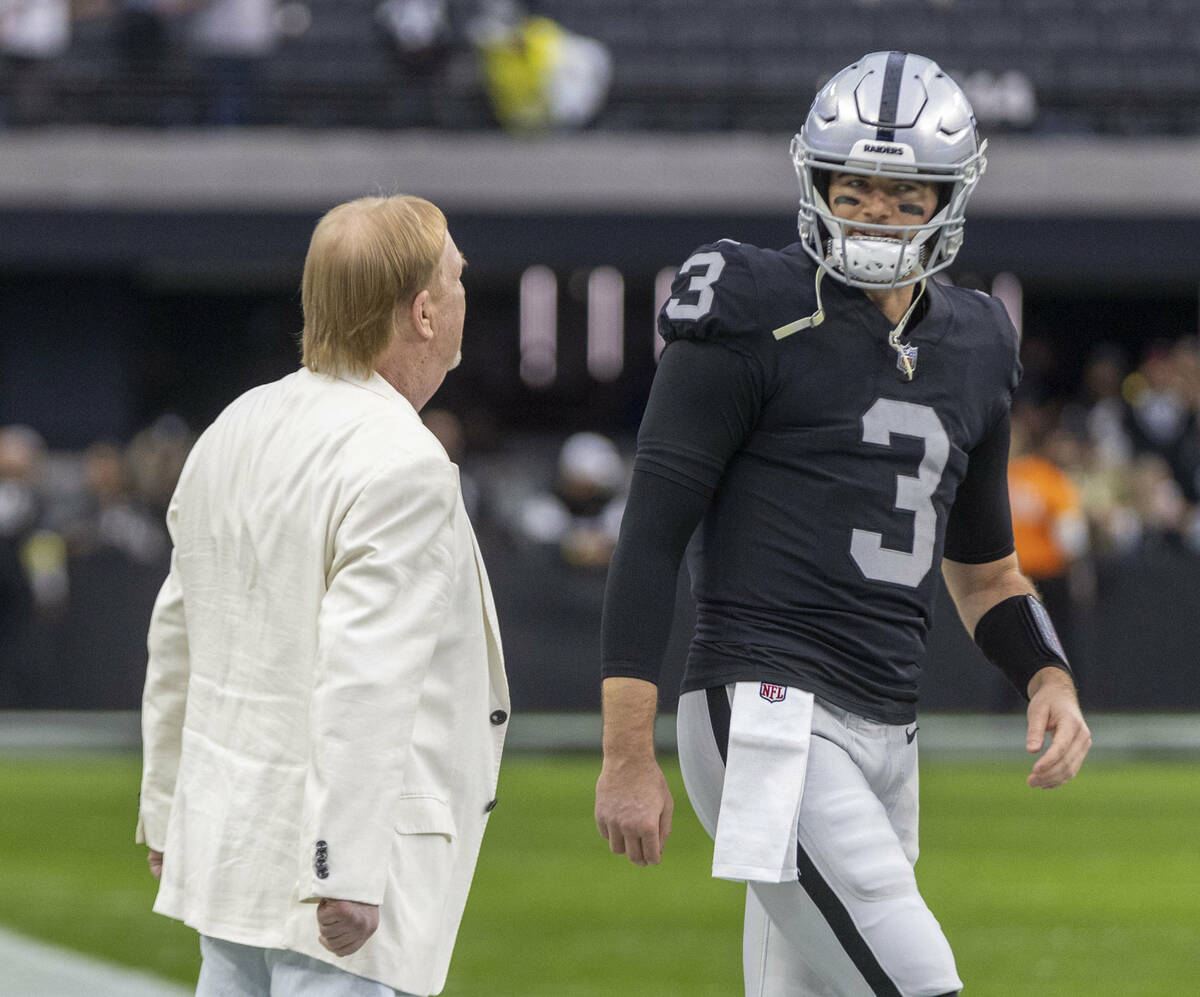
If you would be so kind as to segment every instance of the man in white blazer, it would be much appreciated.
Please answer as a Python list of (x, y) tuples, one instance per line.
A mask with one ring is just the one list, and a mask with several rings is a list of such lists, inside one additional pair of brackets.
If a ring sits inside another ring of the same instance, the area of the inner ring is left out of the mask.
[(417, 414), (459, 359), (465, 306), (461, 257), (436, 206), (417, 197), (352, 200), (325, 214), (314, 231), (303, 275), (303, 368), (283, 379), (251, 390), (233, 402), (198, 440), (182, 473), (167, 517), (174, 544), (171, 568), (152, 613), (143, 708), (144, 769), (137, 834), (161, 883), (154, 909), (199, 931), (203, 958), (197, 995), (430, 995), (442, 989), (496, 787), (510, 705), (491, 591), (451, 461)]

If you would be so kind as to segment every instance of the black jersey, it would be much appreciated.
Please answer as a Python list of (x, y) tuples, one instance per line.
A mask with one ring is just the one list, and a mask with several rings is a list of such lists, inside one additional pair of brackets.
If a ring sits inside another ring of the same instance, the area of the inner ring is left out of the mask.
[[(981, 564), (1013, 551), (1005, 476), (1009, 405), (1019, 374), (1016, 334), (1000, 303), (984, 294), (929, 282), (903, 342), (916, 373), (909, 381), (888, 338), (892, 324), (862, 292), (826, 278), (822, 283), (823, 322), (787, 335), (787, 327), (817, 311), (814, 264), (798, 244), (778, 252), (725, 241), (699, 249), (681, 268), (659, 322), (666, 345), (640, 436), (635, 472), (669, 479), (708, 501), (689, 559), (698, 619), (683, 682), (683, 691), (745, 680), (771, 681), (807, 689), (843, 708), (884, 722), (908, 723), (915, 714), (917, 676), (930, 621), (941, 557)], [(606, 674), (637, 674), (637, 667), (610, 667), (610, 658), (636, 658), (637, 651), (606, 649)], [(629, 616), (606, 604), (606, 631)], [(722, 383), (705, 398), (694, 394), (715, 378)], [(622, 571), (639, 557), (626, 550)]]

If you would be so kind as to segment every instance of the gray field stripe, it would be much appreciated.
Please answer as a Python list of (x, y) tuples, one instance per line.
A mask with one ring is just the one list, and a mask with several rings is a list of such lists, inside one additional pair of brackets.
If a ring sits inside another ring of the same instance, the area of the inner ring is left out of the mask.
[[(921, 757), (1026, 757), (1025, 744), (1026, 721), (1023, 715), (965, 714), (923, 714), (918, 717)], [(1200, 754), (1200, 714), (1094, 714), (1087, 718), (1093, 737), (1093, 753), (1101, 755)], [(557, 714), (522, 714), (515, 711), (506, 745), (515, 750), (569, 750), (598, 751), (600, 744), (600, 717), (596, 714), (579, 713)], [(675, 751), (675, 715), (666, 713), (656, 719), (656, 743), (660, 750)]]
[[(0, 711), (0, 754), (99, 750), (140, 751), (140, 719), (135, 711)], [(1088, 715), (1096, 754), (1200, 754), (1200, 714), (1101, 713)], [(929, 713), (918, 716), (922, 756), (1014, 754), (1024, 756), (1025, 719), (1023, 715)], [(601, 721), (597, 713), (515, 713), (512, 719), (506, 747), (518, 751), (599, 751)], [(675, 750), (675, 715), (662, 713), (656, 721), (656, 740), (661, 750)]]
[(94, 749), (141, 750), (140, 715), (138, 711), (97, 711), (11, 710), (0, 712), (0, 750), (89, 750)]
[(162, 980), (145, 972), (127, 969), (0, 929), (0, 997), (185, 997), (193, 993), (193, 988)]

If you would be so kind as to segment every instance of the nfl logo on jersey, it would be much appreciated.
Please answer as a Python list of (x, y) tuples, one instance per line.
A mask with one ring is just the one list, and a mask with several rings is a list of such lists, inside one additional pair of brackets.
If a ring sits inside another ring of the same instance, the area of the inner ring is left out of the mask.
[(760, 685), (760, 697), (769, 702), (778, 702), (783, 701), (786, 695), (787, 687), (782, 685), (763, 682)]
[(919, 348), (909, 344), (897, 343), (897, 367), (910, 381), (914, 377)]

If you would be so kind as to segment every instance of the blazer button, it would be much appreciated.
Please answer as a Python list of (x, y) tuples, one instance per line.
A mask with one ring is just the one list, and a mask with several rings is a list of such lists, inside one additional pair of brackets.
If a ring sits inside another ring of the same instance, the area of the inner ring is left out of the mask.
[(485, 807), (485, 813), (489, 813), (493, 811), (498, 804), (498, 799), (491, 799)]
[(496, 709), (490, 716), (490, 721), (492, 725), (498, 726), (504, 724), (508, 718), (508, 714), (503, 710)]

